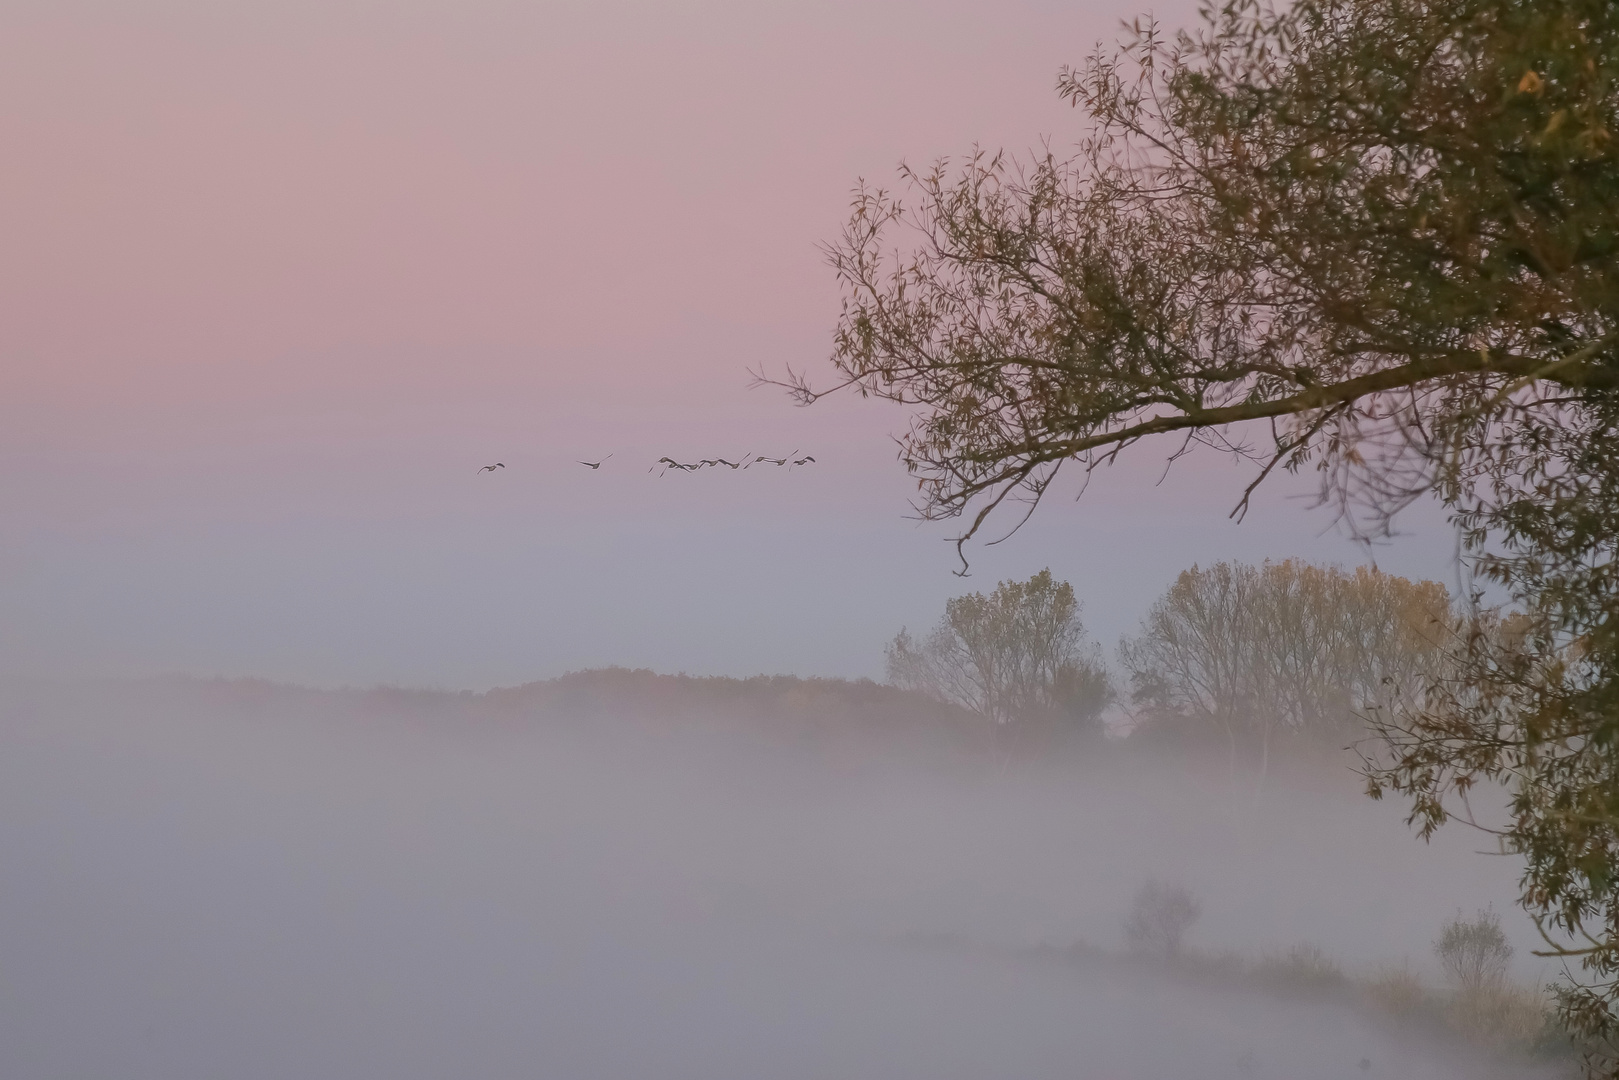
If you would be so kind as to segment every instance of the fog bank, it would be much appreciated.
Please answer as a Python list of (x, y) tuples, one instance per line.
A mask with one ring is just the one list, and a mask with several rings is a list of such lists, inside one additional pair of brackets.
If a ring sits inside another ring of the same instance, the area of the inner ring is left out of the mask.
[(7, 687), (0, 710), (0, 971), (0, 1072), (9, 1077), (241, 1078), (618, 1077), (1471, 1077), (1528, 1073), (1385, 1025), (1340, 1004), (1193, 987), (1143, 966), (1072, 964), (1027, 949), (1082, 941), (1116, 951), (1128, 897), (1150, 875), (1185, 883), (1204, 905), (1189, 939), (1200, 948), (1260, 951), (1313, 941), (1355, 972), (1401, 962), (1437, 982), (1430, 945), (1446, 915), (1494, 903), (1527, 955), (1511, 860), (1475, 854), (1483, 838), (1457, 831), (1425, 847), (1402, 826), (1400, 809), (1360, 798), (1351, 775), (1283, 774), (1256, 800), (1213, 767), (1103, 746), (1042, 761), (1000, 756), (968, 729), (924, 725), (874, 687), (841, 729), (810, 687), (781, 691), (787, 712), (750, 720), (751, 697), (701, 705), (706, 689), (661, 682), (632, 702), (554, 689), (486, 695), (308, 692), (259, 684), (170, 682)]

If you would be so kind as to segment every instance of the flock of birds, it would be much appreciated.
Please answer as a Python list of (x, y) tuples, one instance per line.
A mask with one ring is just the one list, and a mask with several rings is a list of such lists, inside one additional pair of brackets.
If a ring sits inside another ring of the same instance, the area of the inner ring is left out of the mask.
[(666, 456), (658, 459), (648, 471), (663, 466), (660, 476), (670, 469), (685, 471), (696, 471), (706, 467), (715, 467), (724, 466), (734, 471), (740, 469), (744, 470), (754, 465), (763, 463), (779, 467), (785, 466), (791, 468), (816, 462), (813, 456), (794, 457), (796, 450), (792, 454), (779, 458), (773, 458), (766, 455), (755, 456), (750, 461), (748, 455), (743, 455), (737, 462), (722, 458), (704, 459), (694, 463), (680, 462)]
[[(667, 456), (661, 457), (649, 468), (648, 473), (661, 466), (660, 476), (671, 469), (690, 472), (697, 471), (707, 467), (726, 467), (734, 471), (747, 469), (755, 465), (766, 464), (790, 469), (814, 463), (817, 459), (809, 454), (797, 458), (798, 450), (779, 458), (764, 455), (752, 456), (745, 454), (735, 461), (723, 458), (703, 459), (696, 462), (681, 462)], [(599, 469), (614, 455), (610, 453), (598, 462), (577, 460), (577, 463), (594, 471)], [(496, 462), (479, 468), (478, 473), (491, 472), (507, 467), (503, 462)]]

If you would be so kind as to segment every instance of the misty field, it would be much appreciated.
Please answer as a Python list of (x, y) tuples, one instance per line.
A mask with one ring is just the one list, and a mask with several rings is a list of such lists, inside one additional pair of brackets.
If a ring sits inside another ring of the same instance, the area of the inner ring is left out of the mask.
[[(1233, 789), (1222, 762), (1104, 744), (1036, 760), (1007, 756), (946, 721), (911, 716), (903, 694), (868, 684), (860, 701), (796, 679), (722, 694), (693, 680), (641, 680), (626, 689), (609, 678), (484, 695), (309, 692), (254, 683), (163, 682), (10, 688), (0, 714), (1, 1075), (17, 1078), (526, 1077), (855, 1078), (1462, 1077), (1550, 1075), (1570, 1068), (1563, 1057), (1504, 1052), (1438, 1025), (1401, 1023), (1354, 993), (1267, 986), (1253, 975), (1280, 956), (1318, 955), (1360, 987), (1399, 971), (1434, 995), (1445, 983), (1431, 944), (1457, 908), (1512, 911), (1515, 865), (1475, 853), (1482, 838), (1458, 830), (1425, 847), (1403, 826), (1398, 808), (1365, 801), (1344, 761), (1281, 767), (1260, 797)], [(1190, 968), (1127, 956), (1122, 926), (1132, 897), (1149, 877), (1182, 883), (1202, 909), (1185, 936)], [(1517, 983), (1543, 978), (1515, 920)]]

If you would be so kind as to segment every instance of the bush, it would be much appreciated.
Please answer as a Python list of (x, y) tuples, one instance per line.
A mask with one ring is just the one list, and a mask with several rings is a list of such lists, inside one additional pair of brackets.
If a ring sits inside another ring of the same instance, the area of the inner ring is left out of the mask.
[(1460, 911), (1444, 925), (1441, 936), (1435, 944), (1435, 950), (1446, 970), (1465, 994), (1482, 994), (1502, 987), (1513, 951), (1502, 930), (1499, 916), (1490, 907), (1479, 911), (1472, 920), (1464, 919)]
[(1550, 1016), (1546, 996), (1538, 987), (1530, 989), (1506, 984), (1504, 979), (1483, 988), (1463, 990), (1452, 1000), (1446, 1013), (1446, 1020), (1452, 1028), (1470, 1039), (1497, 1046), (1531, 1046), (1544, 1040), (1550, 1026)]
[(1365, 995), (1377, 1007), (1397, 1020), (1406, 1021), (1428, 1005), (1428, 997), (1418, 978), (1403, 966), (1398, 968), (1385, 968), (1376, 973), (1364, 986)]
[(1184, 934), (1200, 914), (1200, 905), (1186, 888), (1149, 879), (1134, 895), (1130, 912), (1123, 925), (1126, 943), (1130, 950), (1165, 959), (1175, 957), (1180, 951)]
[(1285, 953), (1265, 955), (1254, 967), (1252, 974), (1256, 981), (1275, 991), (1291, 993), (1304, 992), (1319, 992), (1343, 986), (1347, 981), (1339, 964), (1314, 944), (1300, 944), (1289, 948)]

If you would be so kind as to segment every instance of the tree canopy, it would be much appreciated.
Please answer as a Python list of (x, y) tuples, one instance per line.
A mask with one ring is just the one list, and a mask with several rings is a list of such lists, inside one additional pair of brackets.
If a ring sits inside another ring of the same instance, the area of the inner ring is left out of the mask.
[[(1315, 462), (1343, 495), (1382, 513), (1437, 481), (1436, 465), (1461, 482), (1490, 467), (1467, 437), (1506, 424), (1526, 438), (1562, 406), (1609, 394), (1619, 380), (1619, 170), (1615, 170), (1619, 21), (1606, 0), (1307, 0), (1280, 12), (1239, 0), (1207, 14), (1203, 28), (1167, 39), (1149, 22), (1126, 45), (1059, 74), (1057, 90), (1090, 121), (1077, 155), (1026, 160), (978, 151), (964, 162), (902, 171), (906, 192), (860, 187), (843, 237), (828, 250), (846, 295), (831, 357), (844, 386), (919, 408), (901, 451), (920, 483), (925, 516), (955, 516), (976, 507), (967, 536), (1007, 497), (1038, 497), (1065, 462), (1091, 468), (1148, 435), (1171, 434), (1262, 457), (1264, 469)], [(1265, 424), (1269, 437), (1253, 446), (1228, 434), (1244, 421)], [(823, 392), (797, 376), (790, 383), (806, 402)]]
[(1263, 771), (1275, 737), (1291, 734), (1328, 739), (1340, 746), (1364, 734), (1366, 711), (1424, 688), (1426, 679), (1445, 662), (1454, 620), (1449, 592), (1435, 582), (1414, 582), (1364, 566), (1351, 571), (1287, 560), (1257, 566), (1228, 562), (1185, 570), (1148, 611), (1137, 634), (1120, 644), (1120, 658), (1131, 679), (1133, 700), (1147, 723), (1172, 719), (1212, 726), (1229, 742), (1234, 764), (1238, 748), (1256, 751)]
[(975, 711), (997, 725), (1052, 723), (1078, 730), (1094, 729), (1114, 694), (1098, 649), (1084, 630), (1073, 589), (1067, 582), (1055, 580), (1047, 568), (1025, 581), (1002, 581), (989, 596), (976, 592), (947, 600), (945, 615), (931, 632), (919, 641), (903, 629), (886, 650), (890, 682)]

